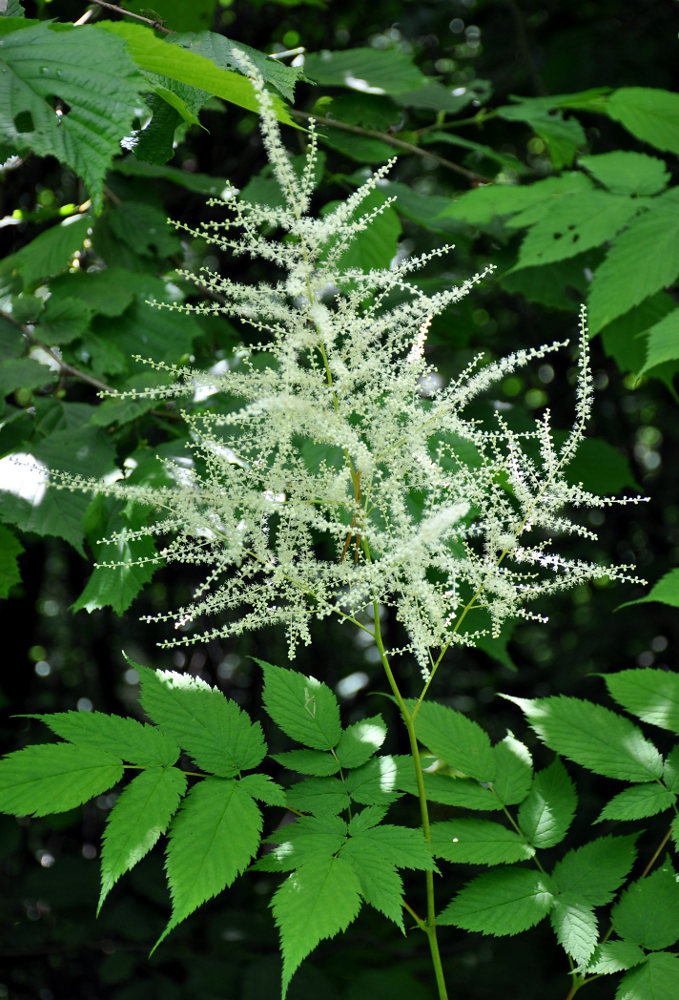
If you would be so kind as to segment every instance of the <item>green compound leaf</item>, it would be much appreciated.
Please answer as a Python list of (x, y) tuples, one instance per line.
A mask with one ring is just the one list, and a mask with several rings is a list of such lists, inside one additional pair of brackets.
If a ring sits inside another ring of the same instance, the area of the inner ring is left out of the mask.
[(534, 731), (549, 748), (597, 774), (628, 781), (647, 782), (661, 777), (663, 769), (662, 758), (653, 744), (644, 738), (641, 732), (632, 722), (608, 709), (584, 700), (563, 696), (555, 696), (550, 698), (528, 700), (508, 697), (522, 709)]
[(319, 816), (330, 814), (334, 815), (351, 806), (351, 799), (342, 781), (333, 777), (311, 777), (299, 782), (287, 789), (286, 794), (287, 805), (293, 809)]
[(646, 957), (645, 953), (636, 945), (626, 941), (609, 941), (598, 945), (592, 955), (587, 968), (587, 973), (604, 975), (626, 970), (644, 961)]
[(592, 334), (653, 294), (672, 285), (679, 274), (679, 190), (673, 188), (654, 199), (651, 209), (631, 221), (627, 229), (616, 239), (603, 262), (595, 271), (588, 302), (589, 327)]
[(656, 601), (664, 603), (674, 607), (679, 607), (679, 568), (674, 568), (666, 574), (656, 583), (648, 594), (636, 601), (628, 602), (620, 606), (623, 607)]
[(263, 702), (266, 710), (273, 720), (288, 736), (310, 748), (318, 750), (330, 750), (336, 746), (341, 736), (341, 727), (338, 703), (332, 691), (326, 685), (312, 677), (307, 677), (295, 671), (274, 666), (261, 660), (255, 659), (264, 672)]
[(179, 743), (201, 769), (223, 777), (232, 777), (242, 770), (258, 767), (266, 754), (266, 748), (260, 724), (252, 723), (246, 713), (234, 702), (229, 700), (217, 689), (212, 687), (202, 680), (172, 671), (153, 671), (126, 658), (131, 666), (139, 672), (141, 683), (140, 702), (148, 716)]
[(380, 850), (382, 857), (397, 867), (422, 870), (433, 870), (435, 866), (431, 853), (421, 830), (398, 825), (382, 824), (366, 831), (355, 834), (351, 839), (361, 844), (369, 844)]
[(43, 816), (52, 813), (67, 811), (108, 790), (123, 776), (123, 762), (104, 751), (76, 746), (66, 743), (31, 746), (8, 755), (0, 761), (0, 812), (18, 815)]
[(398, 793), (396, 786), (397, 768), (395, 761), (391, 756), (385, 755), (370, 760), (359, 768), (353, 769), (346, 774), (344, 784), (353, 801), (367, 805), (388, 805), (397, 799)]
[[(429, 773), (425, 770), (423, 777), (428, 801), (471, 809), (486, 811), (495, 811), (502, 809), (502, 803), (490, 788), (471, 779), (461, 778), (444, 773)], [(397, 765), (397, 788), (413, 795), (419, 795), (413, 762), (411, 756), (399, 755), (394, 758)], [(423, 756), (423, 767), (427, 767), (431, 759)]]
[[(495, 774), (495, 762), (489, 737), (481, 727), (460, 712), (438, 703), (425, 701), (421, 704), (415, 719), (415, 731), (418, 739), (429, 751), (463, 775), (485, 782), (494, 780)], [(406, 702), (409, 712), (414, 710), (416, 703), (413, 699)]]
[(534, 926), (544, 918), (553, 904), (554, 896), (549, 878), (538, 872), (511, 868), (484, 873), (465, 886), (437, 918), (437, 924), (453, 925), (469, 931), (477, 931), (498, 936), (513, 935)]
[(168, 933), (203, 903), (222, 892), (247, 866), (259, 846), (262, 826), (261, 812), (252, 798), (236, 780), (209, 777), (196, 784), (185, 797), (179, 811), (172, 822), (167, 850), (166, 872), (172, 899), (172, 916), (153, 949), (155, 950)]
[(403, 884), (394, 864), (384, 857), (379, 844), (372, 843), (367, 836), (363, 835), (349, 840), (341, 852), (342, 859), (349, 862), (359, 880), (361, 893), (365, 901), (391, 920), (405, 933), (403, 922)]
[(533, 775), (532, 759), (529, 750), (509, 732), (504, 739), (493, 747), (493, 754), (495, 761), (495, 777), (493, 781), (493, 790), (502, 804), (506, 806), (520, 803), (530, 791)]
[(359, 812), (354, 813), (348, 823), (348, 830), (351, 836), (364, 832), (381, 823), (388, 811), (389, 806), (367, 806)]
[[(658, 669), (644, 668), (626, 670), (611, 674), (602, 675), (610, 695), (623, 707), (643, 721), (679, 734), (679, 675)], [(679, 571), (677, 571), (679, 585)]]
[(101, 856), (101, 878), (102, 884), (97, 913), (110, 890), (117, 880), (151, 850), (168, 826), (186, 789), (187, 779), (183, 772), (175, 768), (153, 767), (134, 778), (121, 793), (108, 818), (104, 832)]
[(46, 230), (17, 252), (6, 257), (2, 263), (2, 271), (18, 274), (22, 278), (25, 287), (32, 286), (44, 278), (53, 276), (67, 270), (76, 252), (81, 250), (85, 239), (92, 224), (92, 219), (87, 215), (80, 214), (71, 216)]
[(13, 586), (21, 581), (21, 577), (18, 565), (18, 557), (24, 551), (24, 547), (18, 540), (4, 525), (0, 525), (0, 599), (7, 598)]
[(272, 903), (274, 918), (280, 932), (281, 950), (283, 955), (282, 998), (285, 999), (291, 978), (303, 960), (321, 940), (332, 937), (345, 930), (358, 914), (361, 904), (361, 883), (351, 864), (340, 856), (327, 859), (313, 859), (290, 875), (275, 893)]
[(565, 895), (555, 899), (549, 914), (553, 929), (560, 944), (577, 965), (584, 965), (594, 952), (598, 939), (598, 923), (592, 909), (572, 895)]
[(72, 611), (84, 610), (91, 612), (109, 605), (119, 615), (123, 614), (163, 562), (159, 557), (153, 540), (149, 536), (135, 537), (133, 532), (142, 525), (147, 515), (136, 507), (131, 522), (120, 517), (113, 517), (107, 528), (108, 533), (116, 532), (119, 536), (115, 542), (94, 544), (97, 563), (84, 589), (72, 606)]
[(322, 751), (307, 749), (299, 749), (283, 753), (271, 755), (275, 761), (285, 768), (296, 771), (301, 774), (319, 777), (325, 777), (338, 773), (341, 764), (331, 754)]
[(630, 132), (638, 138), (661, 150), (679, 154), (679, 95), (665, 90), (653, 88), (630, 87), (617, 89), (611, 96), (606, 107), (608, 115), (619, 122)]
[(647, 949), (661, 949), (673, 945), (679, 938), (679, 888), (674, 871), (666, 865), (628, 887), (612, 911), (611, 920), (616, 933), (627, 940)]
[(552, 879), (558, 891), (563, 894), (569, 893), (588, 906), (606, 905), (611, 901), (615, 892), (623, 882), (634, 864), (636, 853), (635, 843), (636, 835), (619, 837), (609, 836), (603, 837), (568, 852), (555, 866), (552, 873)]
[(646, 361), (638, 374), (644, 374), (661, 364), (679, 359), (679, 309), (675, 309), (648, 329), (646, 336)]
[(554, 846), (562, 841), (574, 817), (577, 804), (577, 797), (574, 785), (561, 761), (557, 757), (550, 766), (536, 774), (529, 794), (520, 807), (518, 815), (518, 823), (527, 839), (535, 848), (545, 848)]
[(656, 783), (645, 783), (640, 785), (636, 785), (624, 790), (608, 802), (595, 822), (600, 822), (607, 819), (616, 820), (632, 820), (650, 817), (673, 807), (677, 799), (677, 794)]
[(387, 729), (381, 715), (377, 715), (355, 723), (343, 731), (335, 750), (336, 755), (340, 765), (347, 769), (359, 767), (368, 761), (382, 745), (386, 737)]
[(286, 807), (286, 794), (284, 789), (267, 775), (256, 773), (243, 776), (240, 780), (240, 788), (259, 801), (263, 802), (268, 805)]
[(313, 859), (328, 860), (338, 853), (347, 840), (347, 824), (337, 816), (327, 814), (320, 817), (303, 816), (271, 834), (266, 841), (279, 845), (271, 851), (277, 862), (277, 871), (291, 871)]
[[(73, 26), (38, 23), (0, 37), (0, 132), (20, 150), (32, 149), (41, 156), (54, 155), (84, 179), (97, 211), (101, 209), (103, 179), (120, 147), (120, 138), (131, 132), (134, 116), (139, 111), (144, 80), (129, 55), (124, 42), (91, 26)], [(58, 117), (51, 102), (55, 98), (70, 110)], [(116, 86), (111, 89), (111, 69), (115, 65)]]
[(510, 864), (531, 858), (536, 850), (514, 831), (498, 823), (486, 820), (473, 818), (460, 818), (454, 820), (432, 824), (431, 831), (433, 855), (448, 861), (487, 865)]
[(648, 196), (657, 194), (665, 188), (670, 176), (664, 161), (644, 154), (628, 151), (617, 151), (602, 154), (580, 157), (577, 164), (582, 167), (601, 184), (614, 194), (626, 194), (632, 196)]
[(679, 993), (679, 956), (663, 952), (647, 955), (644, 964), (639, 964), (625, 975), (620, 983), (616, 996), (616, 1000), (673, 1000)]
[(155, 727), (130, 718), (115, 716), (99, 712), (79, 711), (27, 716), (41, 720), (58, 736), (83, 748), (87, 747), (106, 752), (140, 767), (168, 766), (175, 763), (179, 755), (179, 747), (172, 739)]

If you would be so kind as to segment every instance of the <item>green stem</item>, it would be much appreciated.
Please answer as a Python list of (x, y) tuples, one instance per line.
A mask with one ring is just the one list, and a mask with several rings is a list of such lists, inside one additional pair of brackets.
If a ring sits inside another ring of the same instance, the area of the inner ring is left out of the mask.
[[(414, 717), (409, 711), (399, 689), (387, 656), (381, 634), (378, 603), (374, 602), (373, 606), (374, 614), (375, 640), (388, 681), (398, 705), (407, 730), (415, 769), (423, 834), (428, 844), (431, 848), (431, 832), (421, 759), (414, 724)], [(439, 1000), (448, 1000), (448, 996), (437, 938), (436, 926), (433, 872), (428, 870), (425, 874), (426, 881), (427, 915), (426, 921), (421, 925), (427, 936), (438, 990)]]

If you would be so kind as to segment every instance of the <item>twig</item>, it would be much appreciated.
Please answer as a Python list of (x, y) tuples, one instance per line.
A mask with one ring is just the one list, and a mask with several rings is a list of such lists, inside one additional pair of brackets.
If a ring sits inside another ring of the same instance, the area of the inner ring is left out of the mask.
[(133, 12), (127, 10), (117, 5), (110, 3), (105, 0), (93, 0), (93, 2), (99, 6), (113, 11), (117, 13), (137, 20), (147, 24), (153, 28), (167, 34), (173, 33), (172, 29), (165, 28), (161, 21), (154, 20)]
[(490, 183), (492, 179), (465, 168), (436, 154), (404, 141), (386, 133), (370, 130), (355, 125), (351, 125), (328, 117), (314, 115), (310, 113), (290, 109), (289, 113), (298, 120), (313, 118), (318, 124), (379, 140), (394, 147), (430, 160), (474, 182)]

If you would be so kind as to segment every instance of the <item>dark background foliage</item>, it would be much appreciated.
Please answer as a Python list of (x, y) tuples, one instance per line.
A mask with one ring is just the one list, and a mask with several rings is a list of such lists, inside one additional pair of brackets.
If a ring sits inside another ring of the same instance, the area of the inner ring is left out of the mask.
[[(250, 875), (189, 919), (149, 961), (148, 951), (167, 919), (167, 899), (159, 856), (152, 855), (118, 886), (96, 920), (98, 842), (109, 802), (105, 796), (80, 811), (33, 821), (0, 817), (1, 998), (52, 1000), (115, 1000), (276, 996), (279, 974), (276, 936), (267, 906), (274, 883), (268, 874)], [(303, 46), (310, 52), (368, 47), (411, 53), (417, 67), (452, 87), (472, 87), (489, 107), (500, 107), (514, 94), (529, 97), (607, 87), (642, 86), (676, 90), (677, 8), (673, 0), (636, 2), (439, 2), (212, 2), (192, 4), (161, 10), (169, 27), (196, 31), (202, 26), (266, 52)], [(20, 580), (4, 603), (2, 698), (4, 742), (9, 750), (37, 738), (38, 723), (8, 717), (11, 712), (47, 712), (82, 707), (111, 712), (135, 711), (135, 688), (120, 651), (152, 666), (188, 670), (213, 682), (259, 718), (260, 678), (248, 657), (287, 662), (282, 636), (274, 631), (167, 655), (155, 647), (163, 628), (139, 623), (140, 615), (180, 604), (193, 581), (160, 570), (122, 618), (109, 609), (71, 612), (92, 568), (65, 540), (24, 532)], [(676, 666), (677, 610), (659, 602), (614, 611), (641, 590), (582, 587), (551, 602), (548, 626), (520, 625), (493, 656), (482, 650), (452, 652), (437, 679), (433, 695), (471, 714), (498, 738), (511, 726), (523, 739), (522, 722), (495, 693), (537, 696), (559, 692), (598, 699), (603, 685), (591, 674), (636, 666)], [(592, 345), (598, 401), (590, 433), (613, 446), (628, 464), (621, 485), (652, 496), (650, 505), (607, 511), (596, 550), (602, 561), (635, 562), (651, 584), (677, 563), (679, 543), (675, 374), (638, 381), (596, 338)], [(383, 919), (364, 911), (345, 937), (319, 947), (292, 982), (290, 998), (423, 1000), (432, 994), (427, 956), (416, 934), (403, 941)], [(432, 359), (450, 376), (480, 348), (495, 355), (574, 334), (577, 289), (569, 310), (524, 297), (491, 279), (431, 334)], [(529, 1000), (567, 994), (567, 969), (547, 930), (498, 941), (444, 929), (444, 958), (456, 996), (472, 1000), (518, 995)], [(185, 128), (170, 163), (192, 173), (230, 179), (241, 188), (265, 164), (254, 115), (213, 100), (199, 115), (204, 128)], [(22, 248), (52, 221), (55, 206), (83, 202), (87, 193), (74, 173), (54, 158), (33, 156), (1, 179), (0, 216), (20, 219), (0, 232), (7, 254)], [(372, 692), (383, 687), (375, 662), (347, 630), (324, 621), (295, 665), (332, 685), (353, 676), (343, 700), (347, 722), (385, 707)], [(491, 259), (501, 271), (515, 261), (518, 238), (505, 230), (450, 223), (446, 233), (402, 217), (403, 237), (419, 251), (452, 238), (459, 248), (438, 279), (459, 278)], [(566, 352), (540, 372), (523, 372), (503, 385), (504, 400), (520, 411), (549, 399), (557, 426), (568, 427), (572, 410), (573, 357)], [(394, 177), (424, 193), (452, 198), (487, 174), (488, 162), (451, 145), (435, 151), (469, 170), (466, 176), (419, 155), (402, 156)], [(179, 185), (110, 173), (105, 191), (108, 205), (140, 200), (192, 225), (207, 216), (203, 196)], [(533, 180), (554, 171), (530, 126), (496, 117), (458, 133), (521, 162)], [(157, 274), (183, 262), (186, 246), (136, 256), (133, 246), (107, 241), (103, 227), (94, 249), (107, 261)], [(339, 140), (328, 155), (319, 204), (345, 195), (360, 161), (347, 155)], [(115, 428), (112, 441), (123, 456), (141, 442), (151, 450), (175, 434), (171, 419)], [(644, 148), (610, 119), (582, 114), (588, 143), (593, 152)], [(200, 365), (227, 353), (239, 335), (213, 323), (204, 325), (192, 349)], [(85, 5), (56, 0), (25, 4), (27, 16), (71, 22), (82, 16)], [(71, 402), (95, 403), (95, 388), (80, 378), (67, 378), (52, 391)], [(401, 108), (398, 135), (431, 127), (436, 110)], [(581, 830), (588, 828), (603, 781), (581, 777)], [(301, 111), (342, 91), (301, 82), (293, 106)], [(607, 980), (588, 988), (593, 1000), (611, 995)], [(391, 751), (404, 750), (397, 722), (392, 718)], [(205, 258), (206, 248), (193, 245), (191, 266)], [(15, 395), (11, 405), (26, 408), (34, 400)], [(469, 873), (462, 870), (447, 894), (462, 883)], [(397, 643), (395, 623), (387, 622), (387, 633)], [(86, 547), (98, 538), (95, 522)], [(290, 146), (300, 138), (287, 129)], [(401, 677), (413, 668), (401, 662)]]

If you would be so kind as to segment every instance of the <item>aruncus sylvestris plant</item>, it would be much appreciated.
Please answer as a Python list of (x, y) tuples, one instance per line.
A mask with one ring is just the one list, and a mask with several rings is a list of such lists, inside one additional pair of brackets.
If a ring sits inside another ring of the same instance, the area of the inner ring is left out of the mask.
[[(595, 536), (568, 516), (568, 507), (603, 507), (620, 501), (597, 496), (567, 481), (564, 474), (584, 435), (592, 394), (585, 318), (582, 314), (575, 421), (563, 444), (555, 445), (547, 410), (529, 432), (518, 433), (498, 414), (490, 427), (465, 416), (467, 403), (509, 373), (565, 345), (556, 343), (483, 365), (481, 357), (449, 385), (438, 385), (424, 352), (429, 322), (468, 293), (483, 276), (429, 296), (409, 279), (432, 255), (396, 261), (388, 270), (364, 272), (343, 266), (344, 252), (389, 201), (361, 213), (389, 166), (320, 218), (310, 215), (316, 148), (313, 125), (304, 171), (296, 173), (283, 146), (268, 93), (244, 58), (260, 101), (263, 140), (284, 204), (276, 209), (231, 197), (219, 203), (228, 218), (188, 231), (221, 249), (262, 259), (278, 279), (247, 286), (208, 270), (183, 275), (211, 293), (213, 302), (180, 308), (235, 316), (262, 335), (222, 375), (158, 365), (170, 382), (134, 395), (161, 399), (199, 393), (232, 399), (232, 409), (186, 410), (194, 457), (191, 470), (171, 469), (176, 484), (154, 490), (121, 481), (97, 484), (55, 472), (53, 486), (112, 494), (158, 510), (157, 521), (135, 533), (166, 538), (159, 559), (204, 567), (204, 579), (188, 605), (160, 618), (183, 631), (165, 642), (168, 647), (238, 634), (268, 624), (284, 624), (292, 657), (299, 643), (310, 643), (310, 622), (335, 615), (371, 636), (408, 734), (411, 757), (376, 755), (387, 733), (380, 715), (343, 729), (333, 693), (318, 680), (263, 662), (265, 710), (299, 747), (274, 759), (304, 778), (285, 789), (258, 770), (268, 751), (259, 725), (203, 681), (141, 667), (141, 704), (154, 726), (89, 712), (40, 717), (66, 742), (26, 748), (0, 762), (0, 809), (39, 815), (72, 807), (119, 782), (125, 768), (142, 771), (126, 785), (107, 823), (102, 854), (102, 902), (113, 884), (168, 831), (167, 870), (173, 913), (160, 940), (203, 902), (220, 892), (254, 861), (262, 837), (261, 803), (291, 809), (299, 819), (268, 838), (277, 846), (254, 864), (261, 870), (289, 873), (272, 898), (283, 954), (283, 996), (298, 965), (320, 940), (344, 930), (367, 901), (404, 930), (404, 912), (427, 937), (439, 998), (448, 996), (438, 942), (434, 881), (438, 860), (510, 866), (536, 858), (537, 849), (561, 842), (575, 810), (573, 785), (560, 761), (534, 776), (529, 752), (511, 733), (494, 748), (481, 728), (447, 706), (424, 700), (448, 649), (500, 631), (507, 618), (538, 618), (536, 599), (596, 578), (638, 582), (631, 566), (608, 567), (557, 553), (552, 540), (558, 535)], [(548, 913), (574, 971), (574, 988), (583, 985), (600, 937), (591, 907), (608, 901), (635, 859), (631, 838), (603, 838), (593, 853), (621, 855), (613, 876), (590, 903), (569, 898), (544, 868), (503, 868), (469, 884), (439, 916), (439, 922), (500, 934), (527, 929)], [(546, 745), (596, 771), (589, 757), (535, 721), (550, 715), (543, 699), (521, 705)], [(428, 802), (506, 813), (510, 826), (472, 818), (431, 825)], [(394, 652), (415, 656), (423, 678), (418, 698), (406, 698), (390, 662)], [(419, 829), (383, 823), (390, 804), (404, 791), (419, 799)], [(424, 870), (427, 913), (418, 915), (404, 897), (399, 867)], [(392, 607), (408, 638), (404, 648), (387, 650), (380, 626), (380, 607)], [(538, 817), (545, 808), (557, 815), (557, 834), (544, 830)], [(200, 770), (187, 772), (175, 765), (182, 748)], [(188, 635), (184, 629), (206, 616), (214, 624)], [(564, 732), (585, 708), (565, 708)], [(659, 781), (665, 772), (651, 761), (652, 775), (628, 780)]]

